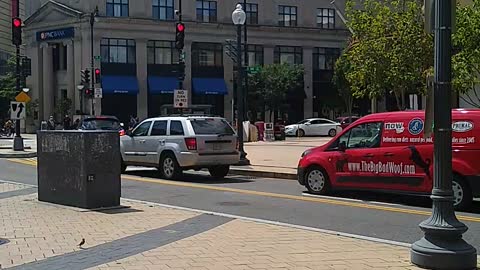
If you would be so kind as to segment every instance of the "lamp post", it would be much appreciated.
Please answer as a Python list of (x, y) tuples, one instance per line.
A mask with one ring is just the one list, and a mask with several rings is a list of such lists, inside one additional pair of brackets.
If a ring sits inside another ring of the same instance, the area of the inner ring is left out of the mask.
[(243, 133), (244, 109), (244, 94), (242, 90), (243, 76), (242, 53), (242, 39), (241, 41), (242, 33), (242, 27), (245, 23), (246, 19), (246, 14), (243, 10), (241, 4), (237, 4), (235, 9), (232, 14), (232, 20), (234, 24), (237, 28), (237, 73), (238, 71), (237, 80), (237, 129), (239, 144), (239, 149), (241, 156), (239, 165), (246, 165), (250, 164), (249, 160), (246, 157), (247, 155), (244, 150)]
[[(91, 47), (91, 71), (92, 75), (91, 82), (91, 91), (94, 91), (95, 85), (95, 78), (93, 74), (94, 72), (94, 25), (97, 20), (98, 12), (99, 12), (98, 7), (97, 5), (94, 11), (90, 13), (90, 21)], [(93, 103), (94, 99), (92, 96), (91, 103), (91, 109), (92, 115), (95, 115), (94, 102)]]
[(456, 218), (453, 205), (454, 198), (452, 188), (452, 162), (451, 95), (451, 79), (452, 75), (451, 64), (451, 23), (452, 9), (456, 9), (451, 1), (435, 0), (435, 25), (434, 102), (434, 180), (432, 194), (433, 207), (431, 217), (421, 223), (420, 227), (425, 234), (423, 238), (413, 244), (411, 250), (411, 262), (423, 268), (436, 269), (474, 269), (477, 264), (477, 256), (475, 248), (462, 239), (462, 234), (466, 232), (468, 228)]

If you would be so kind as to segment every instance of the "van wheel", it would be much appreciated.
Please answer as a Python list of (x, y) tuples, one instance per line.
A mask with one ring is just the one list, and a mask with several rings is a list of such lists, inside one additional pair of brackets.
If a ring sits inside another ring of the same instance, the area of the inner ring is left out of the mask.
[(224, 166), (219, 166), (211, 167), (208, 169), (211, 176), (216, 179), (222, 179), (228, 174), (230, 167), (227, 165), (222, 165)]
[(464, 210), (468, 208), (471, 204), (473, 200), (473, 196), (471, 190), (466, 182), (458, 175), (455, 174), (453, 175), (452, 186), (454, 197), (454, 206), (455, 210)]
[(328, 193), (330, 189), (330, 183), (327, 175), (324, 169), (318, 166), (313, 166), (309, 168), (308, 168), (305, 174), (305, 180), (304, 182), (306, 187), (310, 193), (319, 195)]
[(160, 163), (159, 169), (163, 178), (169, 180), (176, 179), (181, 176), (182, 172), (182, 171), (174, 155), (170, 153), (165, 153), (167, 154), (163, 154)]
[(328, 135), (331, 137), (335, 137), (337, 133), (335, 129), (331, 129), (331, 131), (330, 129)]
[(304, 130), (300, 129), (297, 131), (297, 137), (304, 137), (305, 135), (305, 134)]

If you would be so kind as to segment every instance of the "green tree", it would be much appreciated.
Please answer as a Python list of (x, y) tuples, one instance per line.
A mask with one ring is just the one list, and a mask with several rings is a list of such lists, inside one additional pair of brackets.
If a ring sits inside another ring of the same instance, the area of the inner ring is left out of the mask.
[(72, 100), (68, 98), (64, 98), (59, 100), (54, 110), (56, 114), (60, 115), (62, 117), (68, 114), (70, 114), (70, 111), (72, 107)]
[(350, 87), (353, 97), (364, 98), (362, 97), (377, 98), (387, 93), (393, 94), (396, 98), (398, 110), (405, 109), (405, 97), (407, 93), (415, 93), (424, 92), (425, 86), (425, 71), (432, 66), (433, 58), (432, 36), (424, 33), (423, 24), (422, 8), (419, 2), (415, 0), (396, 0), (385, 2), (370, 0), (349, 0), (346, 6), (347, 25), (354, 31), (351, 42), (344, 52), (345, 56), (341, 61), (347, 61), (349, 66), (344, 75)]
[(353, 102), (354, 98), (352, 94), (351, 87), (346, 77), (347, 73), (351, 72), (351, 67), (349, 62), (345, 54), (341, 56), (337, 60), (335, 64), (335, 72), (333, 76), (332, 81), (344, 103), (345, 108), (349, 117), (352, 113)]
[(302, 87), (303, 83), (304, 67), (299, 65), (291, 65), (285, 63), (281, 64), (265, 65), (257, 74), (250, 75), (249, 80), (249, 103), (253, 103), (258, 105), (259, 102), (263, 103), (266, 108), (272, 113), (275, 114), (280, 108), (284, 108), (289, 91), (293, 91)]
[(0, 98), (10, 101), (14, 100), (15, 97), (17, 93), (16, 90), (16, 86), (15, 65), (14, 58), (10, 58), (6, 63), (6, 65), (0, 67), (0, 70), (5, 72), (5, 74), (4, 75), (0, 75)]
[(470, 105), (476, 107), (480, 107), (480, 95), (475, 88), (480, 86), (480, 52), (479, 48), (480, 40), (480, 0), (473, 0), (473, 4), (461, 7), (458, 5), (456, 15), (456, 30), (452, 38), (454, 50), (454, 54), (452, 58), (453, 78), (452, 83), (454, 90), (461, 94), (460, 98)]

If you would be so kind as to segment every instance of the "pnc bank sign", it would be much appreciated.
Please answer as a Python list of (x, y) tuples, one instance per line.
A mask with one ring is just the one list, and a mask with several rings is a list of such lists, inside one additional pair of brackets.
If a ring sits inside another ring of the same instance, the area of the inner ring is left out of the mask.
[(73, 26), (69, 28), (58, 29), (45, 31), (38, 32), (36, 33), (37, 41), (43, 41), (59, 39), (71, 38), (74, 37), (75, 32)]

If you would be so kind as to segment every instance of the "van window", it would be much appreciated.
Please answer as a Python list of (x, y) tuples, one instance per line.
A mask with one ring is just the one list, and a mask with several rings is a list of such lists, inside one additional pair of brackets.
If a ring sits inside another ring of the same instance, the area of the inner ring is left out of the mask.
[(344, 144), (347, 149), (370, 148), (375, 148), (380, 146), (381, 138), (381, 132), (382, 122), (374, 122), (370, 123), (365, 123), (354, 127), (337, 139), (337, 141), (330, 146), (328, 150), (333, 151), (338, 150), (339, 145)]

